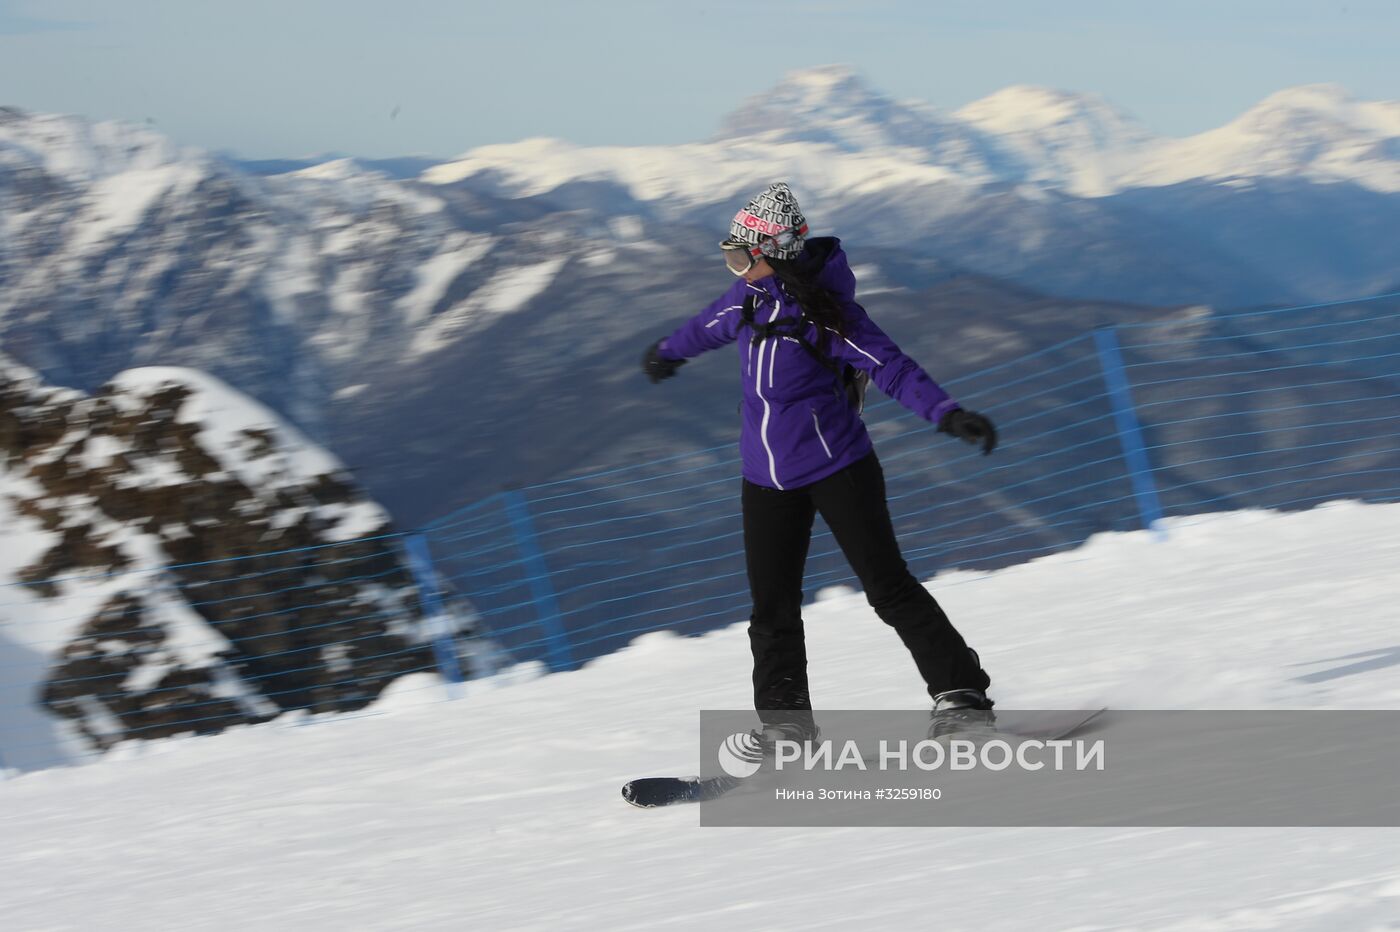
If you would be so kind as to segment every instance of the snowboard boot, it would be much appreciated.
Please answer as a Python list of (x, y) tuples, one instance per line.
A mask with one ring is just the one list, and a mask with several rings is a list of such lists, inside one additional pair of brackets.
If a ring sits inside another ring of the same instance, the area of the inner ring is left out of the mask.
[(955, 689), (936, 694), (927, 737), (932, 740), (959, 735), (972, 736), (996, 734), (995, 715), (992, 711), (993, 703), (981, 689)]
[(794, 741), (803, 744), (817, 741), (821, 730), (810, 720), (804, 722), (789, 722), (764, 725), (761, 729), (751, 731), (750, 736), (756, 742), (763, 755), (765, 769), (770, 769), (776, 752), (776, 743), (781, 740)]

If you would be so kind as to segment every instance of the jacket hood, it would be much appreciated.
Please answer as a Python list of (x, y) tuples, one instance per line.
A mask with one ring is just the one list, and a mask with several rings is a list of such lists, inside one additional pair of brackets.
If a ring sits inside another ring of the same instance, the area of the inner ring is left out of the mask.
[(847, 300), (854, 300), (856, 281), (838, 237), (820, 237), (807, 240), (803, 253), (797, 260), (803, 272), (809, 276), (814, 277), (821, 286)]

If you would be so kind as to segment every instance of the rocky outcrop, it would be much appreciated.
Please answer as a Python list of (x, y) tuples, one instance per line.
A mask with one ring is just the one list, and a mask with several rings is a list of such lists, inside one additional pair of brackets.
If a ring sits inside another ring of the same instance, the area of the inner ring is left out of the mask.
[(18, 584), (29, 604), (0, 610), (0, 622), (51, 652), (53, 665), (37, 688), (37, 700), (99, 749), (127, 739), (220, 731), (232, 725), (266, 720), (288, 710), (345, 711), (363, 708), (399, 675), (434, 668), (431, 648), (421, 640), (417, 593), (392, 541), (388, 515), (361, 492), (339, 464), (263, 408), (208, 376), (186, 369), (150, 369), (125, 372), (94, 396), (46, 387), (29, 371), (0, 360), (0, 476), (17, 529), (38, 543), (21, 563), (0, 569)]

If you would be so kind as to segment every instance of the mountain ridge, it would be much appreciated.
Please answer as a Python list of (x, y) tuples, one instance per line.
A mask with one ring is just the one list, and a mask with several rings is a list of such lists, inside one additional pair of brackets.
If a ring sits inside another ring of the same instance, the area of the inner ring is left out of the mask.
[[(738, 205), (774, 176), (792, 180), (817, 234), (839, 233), (858, 263), (879, 265), (878, 292), (863, 275), (872, 311), (918, 340), (933, 311), (914, 304), (948, 300), (929, 286), (961, 275), (988, 282), (976, 313), (1010, 319), (1024, 291), (1064, 308), (1086, 304), (1233, 307), (1317, 302), (1388, 290), (1400, 276), (1400, 246), (1386, 232), (1400, 225), (1400, 196), (1309, 175), (1188, 181), (1097, 197), (1082, 197), (1029, 171), (1107, 185), (1119, 167), (1078, 158), (1086, 144), (1140, 145), (1141, 129), (1102, 100), (1020, 86), (973, 103), (973, 115), (1002, 133), (996, 138), (922, 104), (885, 99), (846, 68), (800, 73), (783, 94), (813, 114), (834, 94), (848, 103), (820, 142), (802, 141), (800, 123), (751, 136), (668, 147), (587, 147), (545, 138), (479, 148), (472, 160), (433, 166), (420, 180), (405, 180), (380, 162), (346, 157), (245, 170), (226, 158), (181, 149), (148, 127), (84, 127), (81, 120), (5, 111), (0, 124), (0, 346), (52, 382), (92, 392), (125, 368), (172, 364), (205, 370), (272, 408), (367, 473), (372, 491), (412, 523), (497, 490), (483, 464), (495, 456), (524, 481), (545, 481), (584, 465), (573, 451), (538, 446), (513, 420), (569, 420), (558, 428), (594, 450), (587, 464), (602, 468), (604, 451), (574, 428), (594, 421), (577, 408), (622, 385), (633, 350), (711, 299), (728, 282), (713, 249)], [(1270, 108), (1303, 112), (1352, 107), (1337, 90), (1304, 89), (1271, 101)], [(955, 125), (959, 134), (929, 143), (970, 159), (981, 181), (934, 161), (920, 146), (938, 126)], [(859, 149), (872, 94), (892, 121), (895, 144)], [(1320, 124), (1384, 133), (1390, 106), (1359, 105), (1354, 114)], [(685, 445), (687, 424), (676, 418), (651, 434), (656, 443)], [(1059, 339), (1030, 316), (1018, 316), (1018, 340)], [(1007, 350), (979, 330), (979, 352)], [(1039, 119), (1028, 136), (1016, 136), (1026, 111)], [(556, 410), (530, 401), (537, 391), (557, 397)]]
[[(585, 157), (591, 169), (621, 180), (628, 176), (623, 161), (658, 161), (667, 149), (685, 153), (696, 148), (719, 163), (727, 155), (746, 158), (745, 143), (821, 146), (826, 159), (839, 162), (901, 152), (906, 160), (944, 169), (953, 180), (969, 185), (1033, 183), (1088, 197), (1101, 197), (1137, 187), (1160, 187), (1188, 180), (1302, 176), (1321, 181), (1350, 181), (1383, 193), (1400, 193), (1400, 162), (1385, 144), (1400, 135), (1400, 102), (1360, 101), (1338, 85), (1304, 85), (1275, 92), (1221, 126), (1182, 138), (1154, 134), (1101, 95), (1014, 84), (947, 113), (920, 101), (897, 101), (872, 88), (856, 71), (839, 65), (794, 71), (774, 87), (747, 100), (726, 118), (709, 142), (666, 146), (596, 147), (565, 144), (557, 158), (530, 141), (477, 147), (424, 173), (423, 180), (442, 184), (510, 163), (532, 193), (549, 191), (551, 178), (571, 177), (563, 163)], [(1289, 141), (1294, 135), (1306, 139), (1307, 157), (1302, 159)], [(672, 175), (683, 176), (684, 156)], [(886, 169), (892, 184), (903, 179)]]

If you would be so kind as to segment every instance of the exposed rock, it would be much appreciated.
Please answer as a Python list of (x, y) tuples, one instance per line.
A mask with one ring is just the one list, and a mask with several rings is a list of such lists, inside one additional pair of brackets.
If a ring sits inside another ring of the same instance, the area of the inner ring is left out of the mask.
[(336, 463), (263, 408), (201, 373), (173, 369), (128, 371), (93, 397), (46, 388), (29, 372), (0, 359), (0, 471), (36, 490), (35, 495), (10, 495), (9, 507), (47, 543), (27, 564), (10, 570), (32, 595), (51, 603), (95, 606), (85, 616), (68, 619), (38, 700), (96, 748), (182, 733), (209, 733), (298, 709), (327, 712), (361, 709), (398, 676), (435, 667), (430, 647), (421, 640), (417, 591), (396, 550), (377, 538), (391, 532), (387, 514), (370, 502)]

